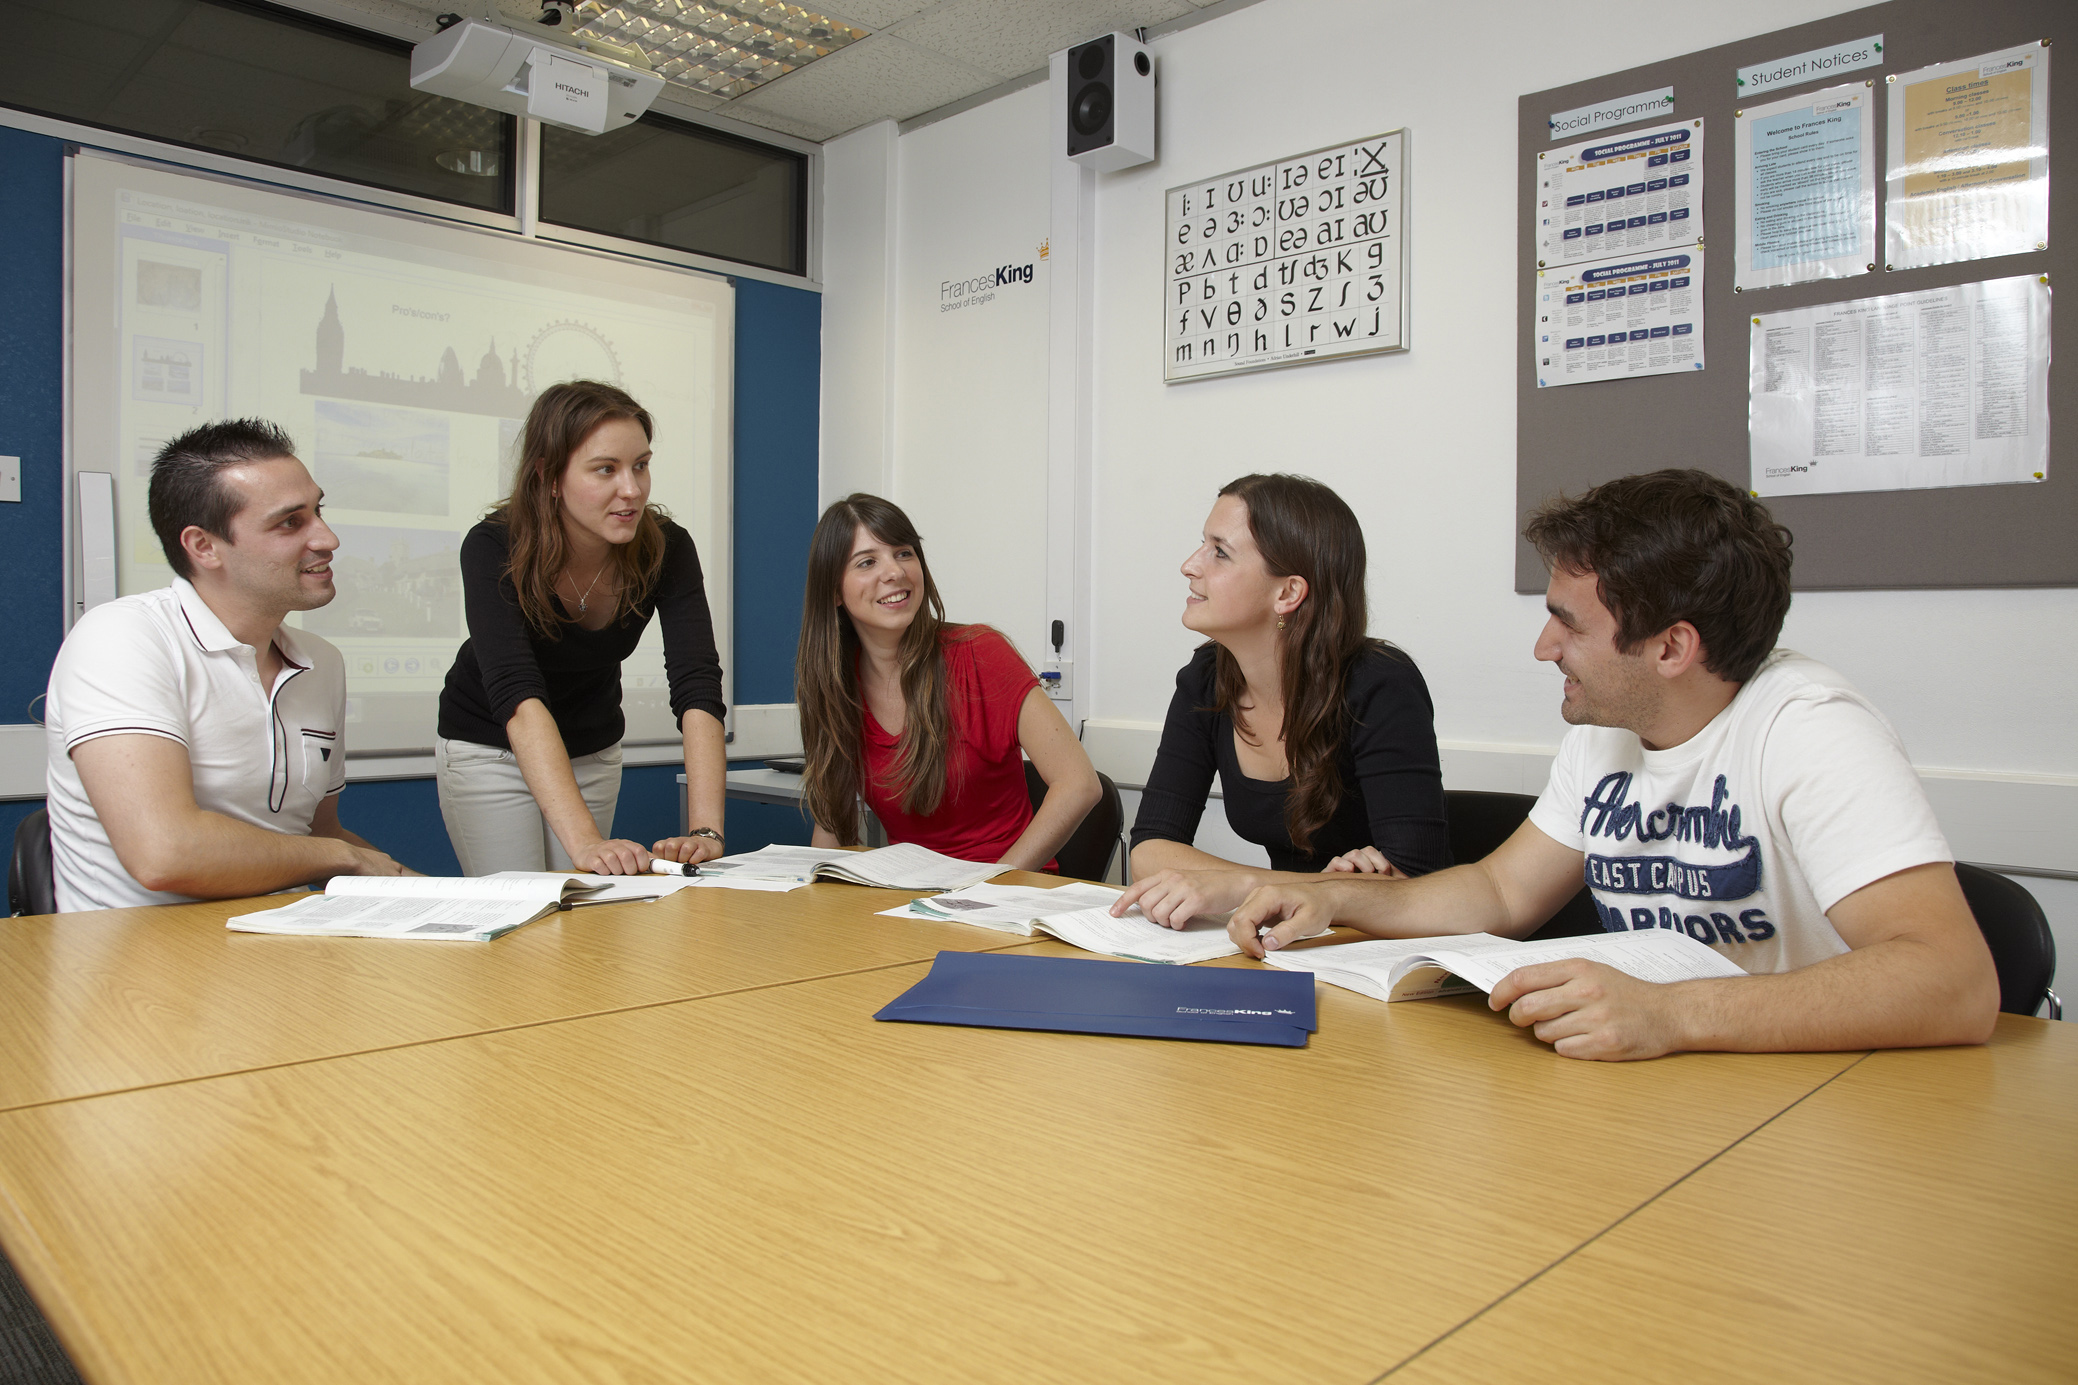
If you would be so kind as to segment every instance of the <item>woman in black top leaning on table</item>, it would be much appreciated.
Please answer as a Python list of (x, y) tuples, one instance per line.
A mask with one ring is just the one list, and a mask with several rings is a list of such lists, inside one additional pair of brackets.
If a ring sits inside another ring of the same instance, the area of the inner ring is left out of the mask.
[[(462, 541), (461, 562), (468, 633), (440, 694), (436, 767), (441, 810), (465, 875), (512, 869), (635, 873), (647, 870), (652, 854), (684, 862), (722, 854), (725, 747), (720, 669), (699, 559), (691, 537), (649, 502), (652, 419), (629, 395), (613, 386), (580, 380), (550, 387), (536, 399), (525, 422), (513, 490)], [(670, 703), (682, 733), (692, 834), (643, 845), (610, 837), (621, 772), (621, 669), (654, 614), (663, 631)]]
[[(1249, 475), (1220, 490), (1198, 549), (1180, 568), (1190, 585), (1182, 623), (1208, 638), (1180, 673), (1132, 834), (1133, 885), (1113, 913), (1135, 902), (1154, 920), (1179, 929), (1193, 916), (1232, 910), (1258, 885), (1336, 869), (1416, 876), (1451, 864), (1432, 709), (1424, 680), (1409, 657), (1368, 635), (1363, 532), (1350, 508), (1325, 484), (1292, 475)], [(1216, 772), (1229, 822), (1239, 837), (1266, 847), (1272, 869), (1244, 867), (1191, 846)]]

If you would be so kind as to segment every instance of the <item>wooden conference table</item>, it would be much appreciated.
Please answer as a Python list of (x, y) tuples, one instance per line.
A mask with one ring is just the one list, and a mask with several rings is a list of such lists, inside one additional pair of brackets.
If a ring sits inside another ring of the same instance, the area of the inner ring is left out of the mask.
[(824, 884), (784, 895), (711, 890), (562, 914), (488, 945), (426, 946), (227, 934), (225, 904), (17, 920), (0, 925), (0, 1239), (89, 1381), (953, 1381), (2068, 1380), (2078, 1368), (2078, 1026), (2005, 1016), (1987, 1048), (1875, 1054), (1691, 1055), (1627, 1066), (1567, 1062), (1468, 998), (1386, 1006), (1323, 987), (1320, 1031), (1304, 1051), (872, 1022), (942, 948), (1071, 953), (977, 929), (872, 916), (903, 895)]

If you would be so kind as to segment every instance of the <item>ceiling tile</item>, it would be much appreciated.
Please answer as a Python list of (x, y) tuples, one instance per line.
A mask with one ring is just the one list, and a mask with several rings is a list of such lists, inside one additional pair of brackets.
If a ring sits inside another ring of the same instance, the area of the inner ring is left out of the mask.
[(670, 83), (659, 95), (652, 108), (660, 114), (668, 115), (673, 113), (674, 106), (700, 112), (716, 110), (725, 104), (725, 99)]
[(1001, 0), (947, 0), (889, 29), (890, 35), (946, 55), (969, 66), (982, 67), (1004, 80), (1046, 68), (1051, 53), (1110, 31), (1126, 32), (1192, 13), (1190, 0), (1027, 0), (1008, 6)]
[(883, 118), (905, 119), (996, 85), (998, 78), (991, 72), (970, 67), (887, 34), (876, 34), (755, 90), (720, 109), (756, 121), (761, 112), (829, 130), (828, 138)]
[(872, 30), (882, 29), (929, 7), (934, 0), (843, 0), (834, 7), (823, 5), (809, 5), (802, 0), (803, 6), (830, 18), (848, 21), (855, 26)]

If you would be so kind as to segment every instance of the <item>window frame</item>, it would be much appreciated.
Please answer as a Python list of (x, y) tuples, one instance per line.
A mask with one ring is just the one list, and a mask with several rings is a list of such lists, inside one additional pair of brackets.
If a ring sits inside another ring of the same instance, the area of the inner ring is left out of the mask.
[[(797, 273), (612, 235), (543, 223), (539, 221), (540, 125), (534, 119), (513, 117), (512, 210), (501, 212), (241, 155), (42, 112), (0, 100), (0, 125), (87, 147), (351, 201), (433, 219), (465, 224), (619, 257), (650, 261), (732, 278), (747, 278), (821, 293), (822, 148), (819, 144), (676, 105), (667, 92), (651, 110), (662, 119), (745, 143), (802, 155), (801, 176), (805, 184), (795, 245), (802, 250), (803, 272)], [(229, 0), (227, 7), (245, 9), (284, 21), (341, 31), (375, 46), (391, 47), (408, 54), (415, 41), (390, 25), (387, 33), (257, 0)]]
[[(256, 155), (237, 154), (131, 128), (105, 124), (17, 103), (0, 96), (0, 106), (13, 111), (198, 154), (221, 155), (246, 166), (256, 165), (279, 172), (319, 177), (338, 183), (430, 204), (512, 219), (517, 217), (519, 180), (517, 174), (520, 133), (514, 116), (498, 112), (508, 156), (498, 178), (501, 196), (498, 206), (455, 201), (341, 173), (315, 173), (303, 167)], [(403, 59), (408, 70), (411, 42), (260, 0), (192, 0), (196, 3), (319, 34)]]
[(815, 155), (690, 121), (652, 108), (635, 123), (737, 147), (783, 154), (794, 162), (794, 197), (799, 213), (794, 224), (791, 253), (800, 270), (794, 271), (708, 252), (693, 251), (664, 242), (593, 230), (551, 220), (538, 210), (545, 168), (540, 158), (541, 138), (534, 140), (532, 194), (541, 238), (589, 245), (599, 242), (646, 247), (652, 254), (686, 255), (794, 278), (806, 278), (809, 265), (810, 186), (809, 167)]

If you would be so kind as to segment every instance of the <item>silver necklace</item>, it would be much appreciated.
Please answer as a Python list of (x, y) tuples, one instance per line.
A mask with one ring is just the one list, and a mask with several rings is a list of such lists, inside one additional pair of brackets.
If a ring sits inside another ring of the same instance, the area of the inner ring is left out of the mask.
[[(577, 610), (580, 618), (588, 612), (588, 598), (603, 573), (606, 562), (602, 561), (600, 566), (591, 582), (580, 596), (578, 601)], [(574, 589), (574, 576), (571, 583)]]

